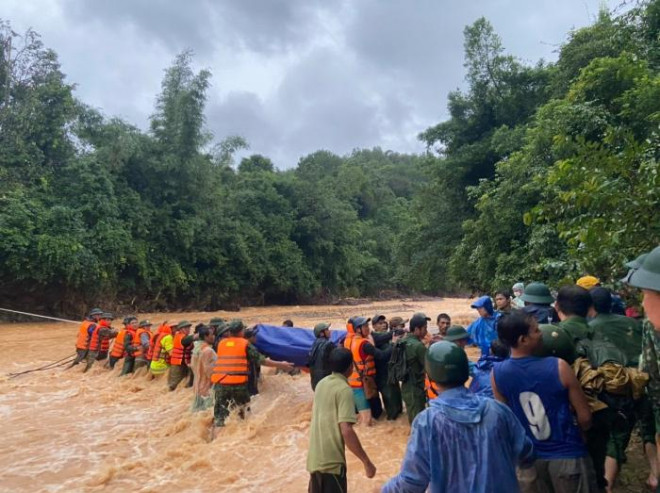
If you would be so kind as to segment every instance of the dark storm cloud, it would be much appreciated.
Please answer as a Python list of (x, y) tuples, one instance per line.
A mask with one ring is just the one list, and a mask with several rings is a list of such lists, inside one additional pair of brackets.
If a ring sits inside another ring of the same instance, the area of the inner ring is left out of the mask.
[(167, 1), (143, 0), (65, 0), (65, 7), (74, 18), (82, 22), (94, 21), (119, 25), (130, 23), (150, 34), (175, 51), (192, 48), (202, 55), (221, 45), (267, 53), (290, 49), (315, 34), (324, 11), (333, 7), (338, 2), (317, 0), (240, 0), (236, 1), (192, 0), (187, 1), (171, 0)]
[(483, 15), (492, 22), (508, 52), (534, 64), (539, 58), (550, 59), (571, 28), (588, 24), (596, 16), (600, 0), (537, 0), (473, 0), (468, 2), (383, 0), (97, 0), (3, 0), (4, 14), (19, 31), (31, 26), (44, 35), (44, 42), (59, 54), (64, 72), (78, 85), (77, 96), (85, 102), (146, 128), (163, 72), (177, 53), (190, 47), (196, 54), (195, 67), (210, 69), (214, 75), (208, 97), (207, 124), (218, 140), (239, 133), (250, 142), (251, 151), (269, 155), (279, 167), (292, 167), (302, 155), (322, 148), (343, 154), (357, 147), (378, 146), (404, 152), (423, 150), (415, 135), (446, 117), (446, 99), (448, 92), (464, 85), (463, 50), (463, 28)]

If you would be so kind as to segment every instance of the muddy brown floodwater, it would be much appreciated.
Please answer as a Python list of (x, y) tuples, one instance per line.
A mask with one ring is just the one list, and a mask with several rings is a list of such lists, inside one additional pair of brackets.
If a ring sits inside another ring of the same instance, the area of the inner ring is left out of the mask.
[[(73, 353), (78, 326), (64, 323), (6, 323), (0, 325), (0, 412), (3, 428), (0, 439), (0, 491), (17, 492), (124, 491), (305, 492), (309, 481), (305, 466), (313, 394), (306, 374), (295, 376), (274, 374), (266, 368), (259, 395), (252, 400), (250, 413), (244, 422), (233, 415), (214, 442), (208, 443), (208, 430), (212, 420), (212, 410), (192, 415), (189, 411), (192, 399), (191, 389), (182, 388), (169, 393), (164, 381), (148, 382), (144, 376), (117, 378), (121, 363), (111, 372), (97, 364), (85, 375), (79, 366), (67, 371), (60, 369), (30, 373), (11, 380), (4, 375), (44, 365)], [(433, 318), (440, 312), (448, 312), (458, 323), (468, 323), (474, 316), (467, 299), (439, 299), (428, 301), (401, 300), (350, 306), (319, 306), (246, 308), (240, 312), (140, 314), (155, 323), (165, 320), (208, 321), (212, 316), (240, 317), (248, 324), (260, 322), (278, 324), (286, 318), (293, 319), (297, 326), (310, 327), (321, 321), (328, 321), (338, 328), (343, 328), (348, 317), (355, 315), (411, 316), (414, 312), (423, 311)], [(357, 429), (360, 439), (379, 470), (375, 479), (367, 479), (359, 462), (347, 451), (349, 487), (351, 491), (368, 491), (398, 472), (408, 436), (408, 425), (404, 417), (394, 422), (380, 422), (368, 430)]]
[[(118, 378), (120, 363), (111, 373), (98, 364), (84, 375), (79, 367), (69, 370), (57, 369), (26, 374), (12, 380), (4, 375), (44, 365), (73, 353), (78, 326), (64, 323), (0, 324), (0, 416), (3, 422), (0, 437), (0, 492), (67, 492), (126, 491), (149, 492), (180, 491), (193, 492), (303, 492), (307, 490), (308, 475), (305, 466), (313, 396), (306, 373), (296, 376), (276, 375), (266, 368), (259, 395), (254, 398), (246, 421), (232, 415), (214, 442), (208, 442), (208, 430), (212, 420), (212, 410), (192, 415), (189, 411), (192, 399), (191, 389), (182, 388), (169, 393), (164, 381), (148, 382), (144, 376)], [(240, 312), (140, 314), (153, 322), (187, 320), (195, 323), (216, 316), (227, 318), (241, 317), (248, 325), (259, 322), (277, 324), (288, 317), (298, 326), (311, 327), (319, 321), (331, 321), (335, 327), (343, 328), (347, 318), (354, 315), (372, 316), (376, 313), (407, 318), (421, 310), (434, 319), (441, 312), (448, 312), (456, 323), (468, 324), (475, 316), (468, 299), (438, 299), (427, 301), (402, 300), (350, 306), (263, 307), (245, 309)], [(349, 491), (371, 491), (399, 471), (409, 429), (405, 416), (394, 422), (383, 421), (368, 429), (356, 429), (359, 437), (378, 470), (375, 479), (367, 479), (358, 460), (347, 451)], [(624, 470), (624, 480), (637, 492), (643, 481), (643, 455), (629, 452), (629, 463), (642, 466), (636, 474)], [(475, 360), (478, 352), (471, 348), (468, 355)]]

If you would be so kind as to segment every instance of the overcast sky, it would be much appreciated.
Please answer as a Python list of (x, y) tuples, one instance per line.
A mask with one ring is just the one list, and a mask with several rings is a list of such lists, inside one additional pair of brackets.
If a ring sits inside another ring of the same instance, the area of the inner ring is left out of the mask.
[(177, 53), (192, 48), (197, 68), (209, 68), (213, 74), (207, 109), (207, 124), (217, 140), (233, 134), (243, 135), (251, 145), (250, 152), (268, 155), (280, 169), (294, 166), (302, 155), (324, 148), (343, 155), (358, 147), (379, 147), (404, 152), (420, 152), (424, 148), (415, 138), (420, 131), (446, 118), (446, 94), (464, 84), (463, 51), (463, 28), (483, 15), (493, 24), (508, 52), (532, 63), (541, 58), (555, 61), (557, 48), (570, 30), (592, 23), (601, 5), (613, 7), (616, 1), (580, 0), (83, 0), (2, 0), (1, 16), (10, 21), (17, 32), (31, 27), (41, 34), (45, 44), (56, 51), (69, 81), (77, 84), (76, 95), (86, 103), (146, 129), (165, 68), (169, 66)]

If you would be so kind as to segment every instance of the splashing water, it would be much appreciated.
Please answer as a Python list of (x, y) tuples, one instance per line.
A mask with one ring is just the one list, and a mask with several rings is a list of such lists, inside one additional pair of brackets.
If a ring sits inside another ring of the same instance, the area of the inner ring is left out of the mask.
[[(0, 324), (0, 375), (0, 413), (4, 430), (0, 437), (0, 467), (3, 472), (0, 491), (22, 492), (121, 491), (156, 492), (168, 491), (215, 492), (295, 492), (307, 490), (308, 474), (305, 469), (313, 395), (307, 375), (273, 374), (272, 369), (265, 369), (259, 395), (253, 398), (245, 421), (232, 414), (213, 442), (208, 439), (213, 410), (191, 414), (192, 391), (182, 387), (169, 393), (163, 378), (148, 382), (144, 374), (118, 378), (121, 362), (110, 372), (98, 361), (87, 374), (81, 374), (81, 364), (71, 369), (60, 368), (31, 373), (10, 379), (3, 375), (41, 366), (73, 353), (77, 326), (65, 324)], [(212, 316), (241, 317), (248, 324), (260, 322), (278, 324), (285, 318), (292, 318), (297, 326), (311, 327), (319, 321), (332, 322), (335, 327), (342, 329), (348, 316), (378, 313), (409, 318), (413, 312), (423, 311), (433, 318), (440, 312), (448, 312), (456, 323), (467, 323), (476, 316), (467, 299), (380, 302), (356, 306), (322, 306), (249, 308), (237, 313), (142, 314), (154, 322), (177, 320), (208, 321)], [(407, 420), (404, 416), (393, 422), (381, 421), (371, 428), (356, 428), (365, 449), (379, 469), (375, 479), (366, 479), (360, 462), (347, 450), (349, 490), (369, 491), (399, 471), (409, 431)]]

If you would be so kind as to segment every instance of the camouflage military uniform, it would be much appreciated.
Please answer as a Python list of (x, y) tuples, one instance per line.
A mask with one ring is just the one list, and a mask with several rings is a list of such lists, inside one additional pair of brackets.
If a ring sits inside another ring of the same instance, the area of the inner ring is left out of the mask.
[(647, 392), (652, 405), (655, 418), (656, 430), (660, 430), (660, 334), (654, 330), (653, 326), (649, 321), (645, 321), (643, 326), (642, 339), (642, 347), (641, 366), (649, 375), (649, 383), (647, 388)]

